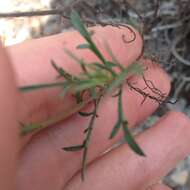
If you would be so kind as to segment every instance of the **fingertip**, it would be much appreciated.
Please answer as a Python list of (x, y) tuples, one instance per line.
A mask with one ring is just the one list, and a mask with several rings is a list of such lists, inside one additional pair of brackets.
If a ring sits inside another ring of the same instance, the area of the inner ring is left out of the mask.
[(172, 115), (170, 116), (176, 119), (176, 120), (180, 120), (181, 123), (185, 123), (182, 125), (189, 125), (190, 123), (190, 119), (185, 113), (176, 111), (172, 111), (168, 113), (168, 115)]
[(130, 118), (136, 118), (135, 121), (141, 122), (156, 110), (160, 104), (161, 103), (165, 101), (169, 94), (171, 88), (170, 79), (167, 73), (159, 66), (153, 66), (150, 60), (140, 60), (147, 68), (144, 72), (142, 77), (135, 76), (130, 79), (128, 84), (132, 86), (130, 86), (129, 90), (128, 87), (126, 92), (128, 96), (130, 96), (133, 101), (128, 101), (130, 97), (126, 98), (127, 104), (130, 108), (130, 111), (127, 111), (127, 117), (130, 122)]
[(141, 61), (143, 62), (143, 63), (147, 69), (144, 74), (144, 75), (147, 80), (151, 80), (154, 86), (161, 91), (165, 98), (169, 95), (171, 88), (171, 79), (169, 75), (167, 73), (161, 66), (159, 63), (153, 63), (150, 59), (146, 60), (147, 59)]
[[(127, 25), (125, 26), (127, 27), (121, 26), (122, 27), (108, 26), (105, 27), (97, 26), (90, 29), (95, 31), (95, 41), (97, 41), (97, 44), (101, 47), (105, 46), (104, 42), (106, 41), (112, 51), (114, 55), (118, 60), (118, 61), (127, 66), (127, 65), (131, 64), (141, 55), (143, 46), (143, 41), (141, 36), (138, 31), (131, 26)], [(103, 49), (105, 56), (109, 57), (108, 53), (104, 50)]]

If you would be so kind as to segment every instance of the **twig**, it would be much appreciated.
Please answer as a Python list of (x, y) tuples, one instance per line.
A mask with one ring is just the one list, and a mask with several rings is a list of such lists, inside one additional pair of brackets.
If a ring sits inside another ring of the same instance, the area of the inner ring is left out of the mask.
[(154, 0), (156, 1), (155, 4), (155, 10), (154, 17), (157, 18), (159, 13), (160, 4), (160, 0)]
[(101, 97), (95, 101), (94, 102), (94, 109), (93, 114), (90, 120), (89, 127), (87, 129), (86, 134), (87, 132), (86, 139), (84, 141), (83, 159), (82, 162), (82, 170), (81, 177), (84, 182), (85, 177), (85, 173), (87, 158), (88, 149), (92, 133), (94, 126), (95, 119), (97, 116), (97, 112)]
[(177, 49), (177, 46), (181, 41), (184, 37), (185, 36), (181, 36), (175, 40), (172, 45), (171, 50), (172, 53), (175, 57), (177, 59), (182, 63), (187, 66), (190, 66), (190, 61), (185, 59), (178, 53), (176, 47)]
[[(6, 18), (21, 17), (27, 17), (40, 16), (55, 15), (63, 15), (63, 10), (59, 9), (55, 9), (53, 10), (44, 10), (34, 11), (18, 12), (2, 13), (0, 13), (0, 18)], [(64, 17), (66, 17), (65, 15)], [(69, 18), (68, 16), (67, 18)]]

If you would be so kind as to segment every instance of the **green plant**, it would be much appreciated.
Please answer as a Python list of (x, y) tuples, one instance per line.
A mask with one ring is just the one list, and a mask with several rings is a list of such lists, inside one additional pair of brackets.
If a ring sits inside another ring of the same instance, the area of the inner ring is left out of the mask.
[[(116, 123), (113, 127), (113, 129), (110, 135), (110, 139), (116, 136), (119, 130), (122, 130), (126, 141), (131, 148), (136, 153), (141, 156), (145, 156), (144, 152), (141, 149), (132, 136), (128, 127), (128, 123), (127, 119), (124, 114), (122, 101), (123, 87), (126, 83), (127, 78), (133, 75), (137, 75), (142, 76), (144, 71), (143, 67), (140, 63), (136, 62), (129, 66), (127, 68), (120, 64), (109, 47), (107, 45), (107, 50), (111, 57), (112, 57), (112, 61), (107, 60), (102, 54), (94, 42), (92, 38), (92, 34), (88, 32), (88, 31), (82, 22), (78, 14), (74, 10), (71, 15), (71, 21), (74, 27), (83, 37), (87, 43), (78, 45), (76, 48), (81, 49), (88, 49), (94, 53), (98, 57), (99, 61), (88, 64), (83, 60), (75, 56), (73, 53), (66, 49), (65, 52), (80, 65), (81, 69), (80, 74), (76, 76), (69, 73), (62, 68), (56, 65), (56, 64), (52, 59), (51, 63), (53, 67), (57, 72), (62, 79), (63, 77), (63, 81), (58, 83), (35, 85), (23, 87), (19, 87), (22, 92), (28, 92), (34, 90), (45, 88), (62, 87), (61, 97), (67, 94), (74, 94), (77, 102), (76, 107), (71, 110), (54, 117), (46, 121), (37, 123), (22, 124), (23, 126), (21, 129), (22, 134), (24, 135), (31, 132), (36, 130), (40, 130), (48, 126), (56, 123), (64, 119), (74, 113), (78, 111), (82, 117), (90, 117), (90, 120), (88, 126), (84, 131), (85, 138), (83, 142), (79, 145), (62, 148), (66, 151), (83, 151), (82, 168), (82, 178), (84, 181), (86, 162), (90, 139), (93, 131), (94, 125), (98, 112), (98, 108), (103, 98), (108, 95), (118, 99), (118, 118)], [(89, 103), (93, 103), (94, 107), (90, 113), (81, 112), (81, 109), (85, 107)], [(88, 98), (84, 98), (84, 94), (88, 94)]]

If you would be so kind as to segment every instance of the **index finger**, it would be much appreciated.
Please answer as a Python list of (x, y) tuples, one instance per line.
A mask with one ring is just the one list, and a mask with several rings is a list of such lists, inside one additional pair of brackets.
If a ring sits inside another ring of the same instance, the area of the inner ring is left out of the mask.
[[(17, 45), (7, 48), (13, 63), (17, 75), (18, 85), (22, 86), (34, 84), (51, 83), (55, 81), (57, 74), (50, 63), (52, 58), (56, 63), (67, 71), (73, 73), (78, 73), (80, 68), (64, 51), (64, 47), (68, 49), (78, 56), (84, 59), (88, 62), (96, 61), (97, 57), (93, 53), (88, 50), (80, 50), (75, 48), (80, 44), (83, 44), (85, 40), (77, 32), (74, 31), (49, 37), (43, 38), (26, 42), (22, 44)], [(43, 121), (61, 112), (68, 110), (68, 108), (73, 107), (76, 103), (72, 96), (68, 96), (63, 99), (59, 97), (60, 87), (55, 89), (47, 89), (26, 94), (22, 94), (21, 113), (21, 120), (24, 122), (36, 122)], [(94, 31), (93, 38), (98, 47), (106, 58), (110, 60), (110, 57), (104, 47), (104, 41), (108, 42), (109, 45), (119, 61), (126, 66), (132, 63), (140, 54), (142, 50), (142, 40), (139, 34), (135, 31), (135, 40), (130, 43), (125, 43), (123, 40), (123, 36), (129, 41), (134, 38), (134, 34), (128, 29), (123, 27), (119, 29), (111, 26), (103, 27), (100, 26), (89, 29)]]

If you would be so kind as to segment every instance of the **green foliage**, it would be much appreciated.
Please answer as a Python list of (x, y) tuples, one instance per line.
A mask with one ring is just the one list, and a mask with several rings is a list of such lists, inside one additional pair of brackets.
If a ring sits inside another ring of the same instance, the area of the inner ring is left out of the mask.
[[(73, 11), (72, 10), (71, 17), (71, 21), (76, 30), (78, 30), (78, 31), (85, 39), (88, 43), (89, 44), (85, 45), (87, 47), (101, 60), (105, 65), (106, 63), (106, 61), (104, 57), (98, 49), (94, 42), (93, 41), (91, 37), (91, 35), (87, 30), (81, 20), (77, 12)], [(84, 48), (84, 45), (82, 45), (83, 46)]]
[(128, 122), (126, 121), (125, 120), (122, 124), (124, 135), (126, 141), (133, 151), (137, 153), (137, 154), (141, 156), (145, 156), (145, 154), (141, 149), (137, 143), (135, 141), (129, 130), (128, 126)]
[(61, 82), (57, 83), (45, 84), (33, 85), (22, 87), (20, 87), (19, 90), (24, 93), (36, 90), (46, 89), (49, 88), (53, 88), (63, 86), (63, 82)]
[[(76, 99), (77, 104), (79, 105), (85, 101), (83, 96), (86, 92), (88, 94), (94, 104), (94, 107), (92, 111), (88, 113), (82, 112), (79, 109), (79, 114), (83, 117), (90, 117), (89, 123), (87, 127), (84, 132), (85, 137), (83, 143), (80, 145), (62, 148), (66, 151), (83, 151), (82, 168), (82, 178), (84, 181), (85, 174), (85, 170), (87, 159), (87, 155), (91, 137), (93, 131), (94, 125), (98, 112), (98, 107), (101, 102), (102, 98), (106, 95), (111, 95), (116, 92), (119, 92), (112, 98), (118, 98), (118, 118), (116, 123), (110, 135), (110, 140), (116, 136), (120, 129), (122, 129), (125, 139), (131, 149), (138, 154), (142, 156), (145, 155), (139, 146), (134, 139), (129, 130), (127, 121), (123, 110), (122, 95), (123, 87), (126, 81), (126, 78), (132, 75), (142, 75), (144, 70), (142, 66), (138, 63), (134, 63), (127, 67), (122, 66), (113, 54), (113, 53), (107, 44), (106, 48), (112, 59), (111, 61), (104, 58), (100, 51), (94, 42), (92, 38), (93, 34), (88, 31), (82, 22), (78, 14), (74, 10), (71, 15), (71, 21), (76, 30), (81, 34), (86, 41), (84, 44), (80, 44), (75, 48), (82, 49), (88, 49), (92, 52), (99, 58), (99, 62), (86, 63), (88, 62), (79, 58), (67, 49), (65, 51), (74, 61), (80, 65), (81, 71), (77, 76), (72, 75), (59, 66), (53, 61), (50, 62), (57, 73), (58, 73), (59, 77), (64, 79), (62, 83), (49, 84), (33, 86), (25, 87), (20, 88), (21, 91), (26, 92), (30, 90), (36, 90), (41, 88), (61, 86), (63, 90), (61, 94), (63, 96), (69, 93), (74, 94)], [(42, 125), (35, 124), (31, 124), (25, 126), (22, 130), (24, 134), (35, 130), (42, 127)]]
[(82, 145), (78, 145), (69, 147), (64, 147), (63, 149), (66, 151), (72, 151), (70, 152), (75, 151), (79, 151), (83, 149), (84, 147), (83, 143)]
[(142, 66), (136, 63), (135, 63), (131, 65), (126, 68), (123, 68), (122, 70), (117, 77), (114, 78), (116, 79), (111, 82), (107, 91), (109, 93), (111, 92), (119, 86), (123, 84), (128, 76), (132, 74), (139, 75), (143, 72), (143, 68), (141, 67)]
[(40, 130), (38, 129), (42, 128), (44, 127), (42, 125), (37, 123), (25, 124), (21, 123), (22, 128), (21, 133), (21, 135), (25, 135), (36, 130)]

